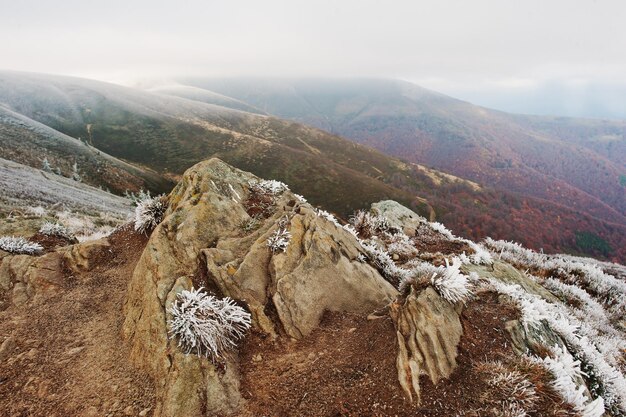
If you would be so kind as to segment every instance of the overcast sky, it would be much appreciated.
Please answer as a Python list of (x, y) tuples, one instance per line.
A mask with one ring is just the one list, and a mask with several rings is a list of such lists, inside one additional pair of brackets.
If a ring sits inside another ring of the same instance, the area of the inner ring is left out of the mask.
[(626, 0), (442, 0), (432, 1), (314, 0), (307, 1), (285, 0), (230, 1), (86, 0), (0, 0), (0, 68), (77, 75), (125, 83), (143, 77), (168, 77), (181, 75), (236, 76), (368, 76), (401, 78), (447, 93), (480, 101), (510, 93), (530, 95), (544, 91), (546, 87), (577, 91), (591, 86), (611, 92), (626, 85)]

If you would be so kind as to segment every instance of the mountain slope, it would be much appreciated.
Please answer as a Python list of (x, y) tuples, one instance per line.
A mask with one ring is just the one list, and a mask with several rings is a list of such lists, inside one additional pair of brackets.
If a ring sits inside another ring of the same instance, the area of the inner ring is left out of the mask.
[(273, 118), (179, 98), (151, 93), (89, 80), (33, 74), (3, 72), (0, 78), (0, 102), (13, 111), (73, 137), (80, 137), (97, 149), (136, 164), (150, 167), (165, 175), (177, 175), (199, 160), (213, 156), (218, 156), (239, 167), (290, 183), (297, 192), (307, 190), (313, 201), (338, 212), (348, 213), (379, 198), (396, 198), (427, 212), (426, 204), (415, 201), (413, 194), (390, 185), (383, 181), (395, 176), (403, 177), (417, 188), (426, 188), (431, 182), (430, 177), (417, 167), (410, 167), (381, 153), (313, 128)]
[[(90, 80), (37, 74), (2, 72), (0, 76), (0, 103), (11, 110), (74, 138), (80, 138), (95, 149), (136, 165), (149, 167), (165, 178), (175, 178), (190, 166), (202, 159), (218, 157), (235, 166), (266, 178), (279, 179), (289, 184), (295, 192), (307, 195), (313, 203), (345, 216), (378, 200), (393, 199), (410, 206), (425, 216), (444, 222), (457, 233), (477, 240), (488, 235), (498, 238), (515, 239), (537, 249), (594, 254), (618, 259), (626, 254), (626, 228), (619, 224), (594, 218), (562, 204), (491, 189), (441, 172), (405, 162), (323, 131), (300, 124), (187, 99), (142, 91)], [(591, 233), (611, 248), (590, 246), (576, 237), (581, 233)]]
[(272, 114), (310, 124), (411, 161), (426, 164), (462, 177), (503, 189), (559, 203), (607, 221), (626, 225), (626, 195), (624, 181), (626, 154), (626, 124), (621, 122), (593, 122), (516, 116), (483, 108), (436, 93), (405, 82), (386, 80), (338, 80), (190, 79), (182, 81), (245, 101)]
[(0, 156), (16, 162), (37, 168), (42, 168), (44, 159), (48, 161), (51, 170), (70, 178), (73, 172), (73, 164), (77, 165), (81, 179), (93, 185), (106, 187), (115, 192), (122, 193), (127, 190), (136, 191), (143, 188), (164, 191), (171, 187), (171, 183), (160, 175), (148, 169), (134, 166), (111, 156), (77, 139), (70, 137), (31, 119), (6, 108), (0, 105)]
[(204, 89), (188, 86), (175, 84), (173, 85), (165, 85), (152, 88), (148, 90), (150, 92), (189, 99), (195, 101), (216, 105), (232, 109), (244, 111), (252, 113), (262, 114), (266, 114), (266, 113), (242, 101), (238, 100), (216, 93)]

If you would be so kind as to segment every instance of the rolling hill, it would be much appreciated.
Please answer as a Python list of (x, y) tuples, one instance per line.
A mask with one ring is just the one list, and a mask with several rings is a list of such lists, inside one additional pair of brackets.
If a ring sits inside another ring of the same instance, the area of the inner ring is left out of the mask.
[(376, 148), (388, 154), (401, 157), (409, 161), (423, 164), (490, 186), (559, 203), (607, 221), (626, 225), (626, 187), (623, 182), (626, 171), (626, 122), (511, 115), (473, 105), (405, 82), (390, 80), (332, 80), (192, 79), (183, 81), (245, 101), (271, 114), (312, 125)]
[[(262, 105), (250, 104), (256, 113), (241, 110), (248, 101), (245, 96), (229, 99), (226, 93), (203, 92), (198, 88), (169, 87), (149, 92), (86, 79), (15, 72), (0, 72), (0, 104), (8, 115), (28, 119), (25, 133), (33, 123), (67, 139), (96, 156), (109, 155), (121, 164), (129, 164), (142, 172), (156, 173), (157, 177), (148, 188), (159, 191), (197, 161), (217, 156), (230, 164), (265, 178), (274, 178), (288, 183), (295, 192), (307, 195), (313, 203), (344, 216), (381, 199), (393, 199), (410, 206), (422, 214), (445, 223), (458, 234), (475, 239), (487, 236), (517, 240), (533, 248), (591, 254), (616, 259), (626, 257), (626, 228), (619, 218), (608, 219), (618, 212), (607, 203), (602, 203), (594, 213), (585, 212), (574, 205), (547, 199), (547, 195), (524, 195), (479, 184), (420, 165), (401, 160), (319, 129), (261, 114), (276, 112)], [(41, 158), (53, 152), (53, 141), (35, 141), (36, 156), (22, 159), (2, 149), (1, 157), (40, 168)], [(472, 164), (470, 156), (450, 145), (452, 167)], [(74, 161), (73, 149), (58, 161)], [(390, 104), (387, 113), (391, 116), (398, 109)], [(400, 153), (404, 159), (412, 159), (409, 154)], [(448, 100), (445, 96), (434, 95), (437, 99)], [(592, 202), (600, 201), (590, 195)], [(299, 111), (294, 103), (292, 111)]]
[[(98, 150), (136, 165), (151, 167), (163, 177), (175, 177), (196, 162), (213, 156), (217, 156), (241, 168), (289, 183), (295, 191), (308, 191), (312, 201), (334, 211), (345, 214), (383, 197), (396, 198), (428, 213), (427, 204), (417, 201), (414, 194), (389, 184), (392, 178), (401, 178), (415, 188), (427, 189), (432, 183), (433, 174), (415, 166), (410, 166), (376, 151), (311, 127), (274, 118), (162, 94), (157, 94), (85, 79), (3, 71), (0, 75), (0, 103), (11, 112), (35, 121), (60, 134), (82, 139), (82, 147)], [(54, 143), (50, 141), (40, 144), (44, 155)], [(32, 166), (40, 167), (41, 161), (34, 158)], [(456, 179), (443, 181), (452, 184), (464, 181)]]
[[(220, 93), (246, 102), (270, 114), (315, 126), (409, 161), (426, 165), (492, 187), (502, 193), (510, 195), (545, 214), (533, 216), (554, 233), (564, 225), (559, 211), (566, 210), (578, 217), (570, 238), (581, 243), (592, 230), (582, 231), (578, 228), (593, 219), (621, 230), (626, 226), (626, 122), (507, 114), (477, 106), (402, 81), (374, 79), (295, 79), (187, 78), (179, 82)], [(516, 230), (514, 236), (534, 248), (540, 249), (542, 240), (532, 238), (524, 230)], [(490, 234), (495, 227), (487, 226)], [(502, 224), (497, 229), (508, 228)]]

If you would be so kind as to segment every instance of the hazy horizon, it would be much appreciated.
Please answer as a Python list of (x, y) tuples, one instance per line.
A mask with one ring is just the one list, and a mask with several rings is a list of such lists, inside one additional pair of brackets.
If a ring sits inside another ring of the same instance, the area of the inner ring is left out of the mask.
[(619, 1), (531, 1), (525, 2), (480, 0), (473, 2), (452, 1), (420, 3), (401, 1), (385, 4), (375, 1), (358, 1), (301, 3), (278, 0), (255, 2), (190, 1), (173, 7), (170, 3), (141, 0), (127, 4), (118, 0), (97, 4), (66, 0), (53, 3), (31, 0), (12, 2), (0, 0), (3, 12), (0, 16), (2, 69), (72, 75), (130, 85), (149, 79), (191, 76), (225, 77), (365, 77), (401, 79), (480, 105), (513, 112), (593, 117), (626, 118), (626, 57), (622, 51), (626, 36), (622, 18), (626, 13), (626, 3)]

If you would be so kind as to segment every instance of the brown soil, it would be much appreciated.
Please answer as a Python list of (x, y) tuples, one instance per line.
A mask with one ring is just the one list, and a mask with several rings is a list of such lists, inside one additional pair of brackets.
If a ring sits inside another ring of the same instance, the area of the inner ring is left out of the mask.
[(452, 241), (446, 238), (437, 232), (433, 232), (427, 225), (421, 225), (416, 232), (416, 236), (412, 240), (415, 246), (420, 253), (429, 253), (433, 254), (440, 253), (444, 255), (459, 255), (463, 253), (470, 255), (474, 253), (474, 251), (467, 243), (459, 241)]
[[(529, 374), (529, 379), (537, 386), (541, 401), (529, 415), (534, 417), (555, 415), (564, 409), (548, 385), (548, 376), (531, 366), (521, 369), (519, 359), (512, 355), (510, 338), (504, 327), (506, 322), (519, 317), (517, 309), (509, 304), (499, 302), (497, 293), (482, 292), (465, 306), (461, 317), (464, 331), (457, 360), (459, 365), (449, 380), (442, 381), (435, 386), (424, 376), (420, 379), (422, 401), (419, 406), (406, 400), (397, 380), (395, 328), (389, 317), (372, 320), (353, 314), (327, 313), (318, 328), (309, 336), (297, 342), (282, 336), (274, 342), (253, 331), (245, 340), (240, 350), (241, 391), (253, 416), (489, 416), (495, 413), (483, 403), (489, 391), (484, 375), (476, 371), (475, 364), (482, 361), (499, 360)], [(151, 415), (155, 400), (153, 381), (128, 362), (129, 353), (120, 336), (123, 303), (128, 281), (147, 240), (146, 236), (138, 234), (127, 226), (110, 237), (111, 251), (104, 250), (92, 259), (96, 266), (92, 271), (77, 277), (68, 277), (68, 282), (62, 291), (38, 304), (19, 309), (11, 307), (0, 313), (0, 341), (12, 335), (16, 345), (0, 363), (0, 416), (98, 416)]]
[(90, 272), (78, 277), (69, 278), (64, 290), (40, 303), (22, 308), (11, 307), (0, 313), (0, 338), (11, 336), (15, 339), (15, 347), (9, 351), (7, 358), (0, 363), (0, 416), (110, 416), (137, 415), (154, 404), (154, 389), (151, 379), (128, 363), (129, 354), (121, 339), (120, 332), (123, 317), (121, 309), (128, 281), (146, 242), (146, 237), (135, 233), (129, 228), (124, 228), (110, 237), (112, 253), (107, 250), (97, 256), (96, 267)]
[(368, 320), (364, 317), (349, 314), (327, 313), (323, 319), (319, 328), (304, 340), (294, 341), (282, 339), (272, 342), (256, 334), (250, 335), (241, 350), (242, 393), (248, 401), (253, 415), (278, 416), (349, 416), (402, 415), (415, 414), (416, 407), (406, 402), (397, 380), (395, 364), (395, 332), (391, 319)]
[[(305, 339), (298, 341), (280, 340), (273, 342), (256, 334), (248, 336), (241, 350), (242, 394), (247, 400), (253, 415), (266, 416), (455, 416), (490, 416), (494, 413), (486, 407), (480, 397), (488, 388), (483, 376), (475, 371), (474, 364), (480, 361), (496, 359), (518, 363), (511, 350), (511, 341), (504, 327), (507, 321), (518, 318), (519, 313), (513, 306), (499, 303), (497, 294), (488, 292), (481, 294), (467, 305), (462, 314), (464, 332), (459, 349), (458, 367), (449, 380), (440, 381), (435, 387), (425, 375), (420, 380), (422, 400), (420, 406), (407, 402), (398, 383), (395, 363), (397, 350), (393, 322), (388, 318), (373, 320), (349, 314), (327, 313), (318, 329)], [(558, 398), (545, 384), (547, 375), (534, 376), (535, 380), (541, 382), (542, 400), (539, 408), (528, 415), (537, 416), (554, 415), (550, 402)]]
[(49, 252), (53, 251), (57, 248), (66, 246), (78, 243), (78, 239), (68, 239), (63, 237), (50, 235), (46, 235), (41, 233), (36, 233), (27, 240), (33, 242), (38, 243), (43, 246), (45, 252)]

